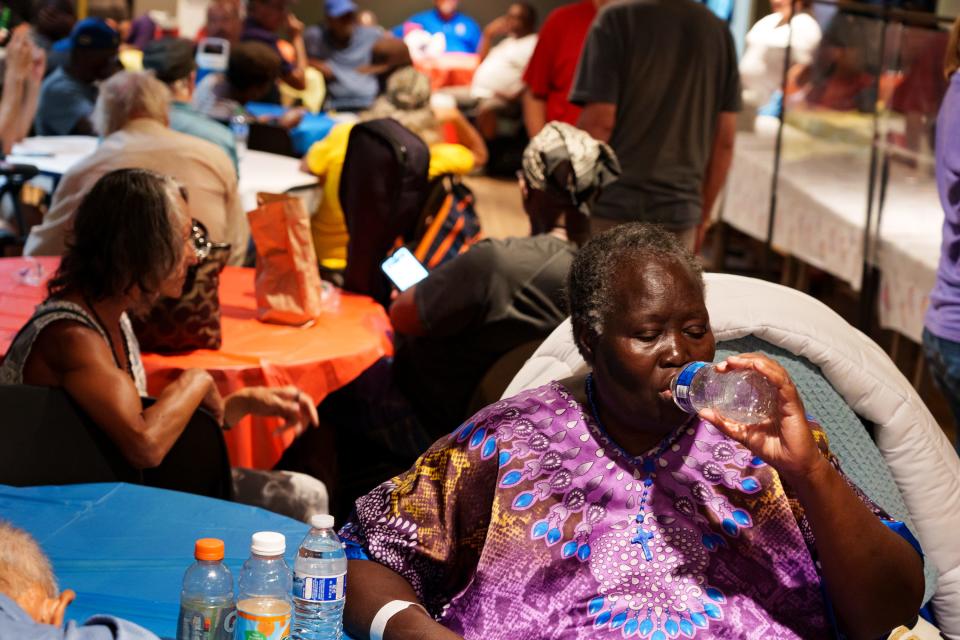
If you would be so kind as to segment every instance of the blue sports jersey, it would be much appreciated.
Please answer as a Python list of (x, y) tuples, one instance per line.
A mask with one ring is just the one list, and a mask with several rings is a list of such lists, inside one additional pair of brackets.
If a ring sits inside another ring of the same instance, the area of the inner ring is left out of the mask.
[(395, 36), (403, 38), (405, 23), (415, 23), (431, 34), (441, 32), (446, 36), (446, 52), (457, 52), (476, 53), (481, 35), (481, 29), (476, 21), (470, 17), (460, 12), (456, 12), (449, 20), (444, 20), (436, 9), (431, 9), (412, 16), (406, 20), (404, 24), (399, 25), (392, 30)]

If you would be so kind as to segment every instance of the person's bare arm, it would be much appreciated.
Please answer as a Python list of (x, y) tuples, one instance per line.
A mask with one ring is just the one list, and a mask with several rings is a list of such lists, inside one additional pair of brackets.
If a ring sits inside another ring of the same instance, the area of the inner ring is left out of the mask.
[(392, 326), (397, 333), (410, 336), (424, 336), (427, 332), (419, 315), (415, 299), (416, 284), (399, 294), (390, 307), (389, 313)]
[(733, 158), (736, 127), (736, 113), (730, 112), (721, 112), (718, 117), (710, 155), (705, 174), (702, 190), (703, 203), (702, 222), (705, 226), (709, 221), (709, 217), (718, 196), (724, 185)]
[(295, 52), (294, 68), (288, 73), (283, 76), (282, 80), (291, 87), (297, 90), (302, 90), (306, 88), (305, 72), (308, 62), (308, 58), (303, 37), (304, 25), (293, 13), (288, 14), (287, 28), (287, 32)]
[(489, 53), (492, 47), (493, 40), (508, 33), (508, 25), (506, 16), (499, 16), (486, 25), (482, 32), (478, 47), (477, 53), (481, 62), (485, 59)]
[[(25, 130), (22, 122), (28, 117), (31, 123), (36, 110), (36, 102), (34, 98), (33, 111), (28, 113), (27, 103), (31, 90), (29, 83), (33, 46), (29, 39), (29, 27), (24, 25), (15, 29), (6, 50), (7, 54), (4, 78), (3, 93), (0, 99), (0, 134), (2, 138), (4, 153), (9, 153), (13, 145), (23, 139), (29, 129), (29, 121)], [(38, 96), (39, 87), (34, 89)]]
[(488, 160), (488, 150), (482, 136), (457, 108), (441, 108), (435, 110), (438, 120), (443, 123), (451, 123), (454, 127), (459, 143), (466, 147), (473, 153), (475, 166), (484, 166)]
[(224, 399), (224, 425), (229, 428), (235, 425), (239, 420), (248, 415), (279, 417), (285, 422), (281, 430), (293, 429), (297, 436), (308, 427), (319, 427), (318, 416), (315, 403), (310, 395), (294, 386), (272, 387), (255, 386), (242, 389), (231, 394)]
[[(419, 604), (419, 598), (407, 580), (392, 570), (375, 561), (365, 560), (349, 560), (346, 602), (344, 613), (344, 627), (351, 637), (359, 639), (369, 638), (370, 626), (376, 614), (384, 605), (393, 600), (403, 600)], [(434, 620), (422, 609), (411, 606), (395, 614), (388, 622), (384, 631), (384, 640), (462, 640), (460, 636), (445, 628)]]
[(598, 102), (586, 104), (578, 120), (577, 126), (588, 133), (595, 139), (603, 142), (609, 143), (616, 121), (616, 105), (612, 103)]
[(335, 79), (335, 75), (332, 69), (327, 64), (325, 60), (311, 58), (308, 61), (308, 65), (318, 70), (323, 75), (325, 80), (329, 82)]
[(535, 96), (529, 88), (523, 93), (523, 118), (528, 137), (533, 138), (543, 129), (546, 124), (546, 101)]
[(724, 419), (711, 409), (701, 410), (701, 416), (716, 425), (728, 436), (742, 443), (776, 470), (785, 483), (795, 490), (814, 535), (824, 583), (842, 630), (849, 638), (879, 638), (900, 625), (910, 625), (918, 613), (924, 589), (922, 560), (908, 542), (887, 527), (872, 513), (820, 451), (813, 438), (799, 394), (786, 371), (777, 363), (759, 353), (730, 357), (718, 366), (721, 371), (753, 369), (769, 380), (778, 390), (779, 408), (777, 419), (749, 426)]
[(56, 323), (43, 332), (34, 347), (37, 354), (68, 394), (81, 408), (110, 438), (133, 467), (143, 469), (158, 466), (182, 432), (197, 408), (202, 404), (211, 409), (219, 421), (222, 417), (222, 404), (212, 378), (206, 371), (194, 369), (185, 372), (162, 392), (153, 406), (144, 412), (139, 394), (129, 375), (116, 366), (113, 355), (101, 336), (91, 329), (72, 323)]
[(17, 132), (17, 141), (22, 140), (28, 136), (37, 112), (40, 90), (46, 65), (46, 54), (44, 50), (34, 45), (32, 54), (31, 67), (26, 82), (26, 87), (22, 105), (20, 111), (19, 128)]

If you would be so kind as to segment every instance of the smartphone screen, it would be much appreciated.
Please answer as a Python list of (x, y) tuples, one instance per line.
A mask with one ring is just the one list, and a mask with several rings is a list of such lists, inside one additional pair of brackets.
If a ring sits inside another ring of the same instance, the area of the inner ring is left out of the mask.
[(214, 41), (206, 41), (203, 45), (202, 49), (203, 53), (220, 55), (224, 53), (224, 47), (222, 43)]
[(399, 291), (403, 291), (418, 283), (429, 275), (426, 269), (407, 248), (402, 247), (396, 251), (381, 264), (381, 269)]

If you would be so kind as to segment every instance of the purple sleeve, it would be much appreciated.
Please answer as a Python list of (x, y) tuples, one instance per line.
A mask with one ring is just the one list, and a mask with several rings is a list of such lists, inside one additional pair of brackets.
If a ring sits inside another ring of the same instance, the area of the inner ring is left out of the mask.
[(384, 483), (356, 501), (355, 511), (340, 532), (350, 558), (376, 561), (407, 579), (431, 614), (438, 615), (452, 596), (464, 588), (475, 571), (486, 537), (499, 468), (495, 432), (505, 410), (484, 409), (452, 433), (438, 441), (420, 457), (410, 470)]

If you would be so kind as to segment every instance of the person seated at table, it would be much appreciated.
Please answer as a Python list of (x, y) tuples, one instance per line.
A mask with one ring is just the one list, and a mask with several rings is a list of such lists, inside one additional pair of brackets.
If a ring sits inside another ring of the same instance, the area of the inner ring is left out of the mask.
[(102, 176), (115, 169), (133, 167), (148, 169), (176, 178), (191, 193), (190, 214), (205, 225), (213, 242), (231, 243), (229, 264), (241, 264), (245, 257), (249, 240), (249, 227), (241, 205), (235, 168), (222, 149), (210, 142), (168, 128), (170, 91), (149, 72), (121, 72), (102, 84), (94, 115), (97, 133), (105, 137), (94, 153), (69, 169), (61, 179), (41, 224), (32, 228), (24, 247), (24, 255), (65, 255), (69, 232), (79, 206), (93, 186)]
[[(520, 187), (524, 208), (531, 224), (531, 237), (483, 241), (431, 272), (427, 278), (398, 295), (389, 309), (395, 333), (396, 358), (383, 358), (350, 384), (327, 397), (320, 407), (323, 422), (337, 430), (337, 455), (341, 476), (333, 492), (341, 508), (348, 510), (354, 499), (382, 481), (406, 468), (431, 442), (467, 416), (471, 398), (487, 371), (503, 356), (520, 346), (546, 337), (565, 317), (563, 299), (566, 276), (578, 243), (586, 239), (590, 201), (619, 174), (619, 167), (611, 149), (578, 129), (562, 123), (551, 123), (525, 149)], [(305, 465), (291, 469), (310, 472), (306, 461), (317, 435), (311, 434), (296, 444), (284, 460)]]
[(423, 31), (431, 35), (442, 34), (444, 45), (441, 50), (447, 52), (476, 53), (481, 39), (482, 31), (477, 22), (471, 17), (458, 10), (459, 0), (434, 0), (434, 8), (415, 14), (393, 29), (394, 35), (402, 38), (415, 31)]
[(0, 151), (5, 154), (9, 153), (14, 145), (22, 140), (28, 135), (37, 110), (40, 84), (42, 80), (45, 64), (45, 55), (43, 50), (31, 42), (29, 25), (21, 25), (14, 30), (10, 40), (5, 49), (4, 79), (0, 99)]
[(245, 9), (242, 0), (214, 0), (207, 7), (205, 24), (195, 37), (198, 42), (206, 37), (226, 39), (232, 45), (239, 42), (245, 16)]
[[(304, 74), (307, 64), (307, 58), (303, 38), (304, 24), (288, 10), (291, 0), (247, 0), (247, 16), (244, 22), (240, 37), (241, 42), (259, 42), (269, 47), (277, 57), (281, 67), (280, 79), (295, 89), (302, 90), (306, 87)], [(278, 34), (282, 29), (286, 30), (293, 53), (292, 59), (284, 54)]]
[(56, 50), (69, 49), (69, 62), (55, 70), (42, 82), (35, 124), (36, 133), (43, 136), (64, 135), (94, 135), (91, 117), (98, 93), (97, 84), (121, 69), (118, 58), (119, 34), (102, 19), (88, 18), (76, 23), (67, 40), (57, 43)]
[(409, 470), (357, 500), (355, 514), (341, 531), (350, 557), (344, 628), (352, 635), (365, 637), (377, 612), (394, 599), (416, 603), (389, 618), (386, 637), (475, 638), (563, 637), (568, 638), (628, 637), (827, 638), (839, 631), (846, 637), (876, 638), (917, 617), (924, 590), (922, 554), (902, 523), (893, 522), (843, 475), (820, 427), (807, 418), (796, 387), (780, 364), (761, 354), (734, 355), (719, 365), (722, 371), (754, 371), (778, 390), (776, 417), (754, 426), (736, 423), (707, 408), (694, 417), (678, 409), (669, 392), (671, 379), (690, 361), (713, 361), (715, 351), (700, 264), (673, 236), (656, 226), (632, 223), (596, 236), (578, 252), (570, 271), (568, 297), (576, 345), (592, 372), (530, 389), (481, 410), (452, 433), (439, 439)]
[(190, 103), (195, 89), (196, 66), (193, 42), (183, 38), (165, 38), (147, 43), (143, 50), (143, 66), (145, 70), (153, 71), (156, 77), (167, 85), (172, 95), (170, 115), (170, 128), (211, 142), (222, 148), (234, 165), (239, 171), (235, 138), (229, 128), (196, 110)]
[(53, 51), (53, 45), (57, 42), (68, 37), (77, 20), (75, 6), (73, 0), (41, 0), (35, 4), (36, 14), (33, 24), (32, 36), (35, 44), (46, 52), (47, 56), (46, 63), (45, 76), (69, 60), (68, 52)]
[(297, 126), (302, 119), (303, 109), (289, 109), (279, 118), (256, 118), (245, 107), (246, 103), (258, 101), (266, 97), (274, 88), (280, 73), (280, 63), (269, 47), (259, 42), (241, 42), (231, 48), (227, 70), (223, 73), (209, 73), (197, 86), (191, 103), (194, 109), (205, 116), (226, 124), (235, 116), (243, 115), (252, 120), (256, 119), (267, 122), (271, 122), (288, 129)]
[(47, 285), (48, 296), (15, 337), (0, 367), (0, 383), (61, 387), (112, 440), (130, 465), (139, 470), (159, 466), (198, 408), (205, 408), (227, 429), (249, 414), (282, 417), (297, 434), (318, 422), (311, 397), (295, 388), (248, 387), (222, 399), (212, 376), (206, 370), (188, 369), (167, 386), (151, 407), (144, 409), (140, 398), (146, 395), (146, 380), (139, 347), (125, 311), (149, 309), (159, 296), (180, 297), (189, 266), (198, 261), (185, 190), (171, 178), (144, 169), (117, 169), (102, 176), (84, 196), (75, 214), (69, 243), (57, 270)]
[(73, 621), (64, 623), (67, 608), (77, 595), (70, 588), (60, 592), (49, 560), (32, 535), (0, 519), (0, 638), (40, 640), (159, 640), (153, 633), (131, 622), (111, 616), (97, 615), (80, 625)]
[(808, 13), (810, 0), (796, 2), (797, 11), (794, 15), (794, 2), (790, 0), (772, 0), (771, 13), (757, 22), (746, 35), (746, 46), (739, 64), (744, 103), (766, 115), (778, 116), (782, 103), (781, 89), (783, 84), (784, 64), (788, 43), (790, 48), (790, 78), (802, 74), (811, 63), (822, 36), (821, 29), (815, 18)]
[[(487, 162), (487, 149), (482, 137), (457, 108), (431, 109), (430, 104), (430, 80), (410, 66), (397, 70), (388, 78), (385, 93), (377, 99), (371, 109), (359, 115), (361, 121), (388, 117), (393, 118), (422, 138), (430, 148), (429, 178), (434, 178), (445, 174), (464, 175)], [(315, 251), (320, 262), (332, 260), (345, 264), (349, 237), (339, 198), (340, 177), (347, 150), (350, 132), (355, 123), (338, 123), (326, 137), (311, 146), (303, 160), (303, 169), (320, 177), (323, 182), (323, 196), (317, 212), (310, 218)], [(452, 124), (457, 133), (459, 144), (444, 143), (440, 128), (446, 123)]]
[[(463, 92), (456, 88), (451, 89), (462, 109), (472, 111), (472, 119), (487, 142), (497, 137), (498, 117), (504, 116), (516, 119), (521, 115), (520, 99), (525, 87), (522, 77), (537, 44), (536, 26), (537, 14), (533, 6), (526, 2), (515, 2), (510, 5), (506, 14), (493, 20), (484, 28), (478, 51), (481, 61), (474, 74), (470, 87)], [(493, 46), (493, 41), (501, 37), (500, 42)]]
[[(336, 110), (361, 110), (369, 107), (380, 92), (379, 76), (388, 74), (398, 67), (411, 64), (410, 57), (403, 42), (383, 33), (383, 29), (358, 24), (358, 6), (351, 0), (325, 0), (326, 23), (322, 26), (312, 26), (306, 30), (304, 37), (309, 63), (323, 74), (326, 81), (327, 105)], [(388, 55), (399, 50), (400, 55)]]

